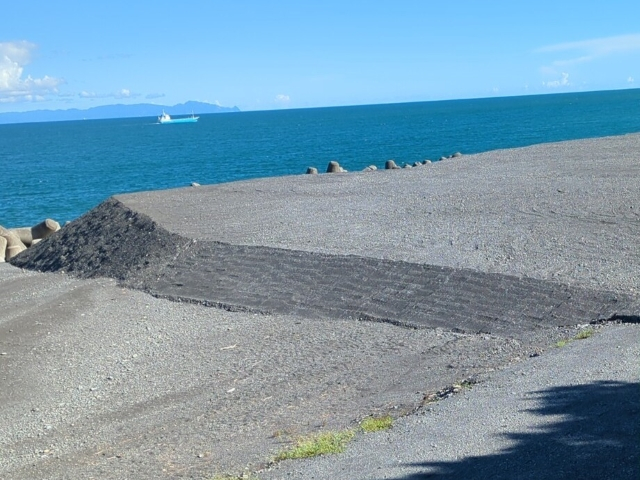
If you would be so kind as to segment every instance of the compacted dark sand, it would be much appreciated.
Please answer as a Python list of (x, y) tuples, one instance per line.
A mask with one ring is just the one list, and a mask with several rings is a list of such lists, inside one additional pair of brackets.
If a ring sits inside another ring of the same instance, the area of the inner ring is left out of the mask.
[(640, 134), (488, 152), (403, 170), (277, 178), (114, 197), (0, 268), (0, 336), (0, 438), (2, 478), (210, 478), (219, 473), (259, 469), (296, 435), (350, 426), (372, 413), (403, 415), (420, 407), (426, 395), (466, 379), (483, 380), (497, 369), (540, 353), (592, 322), (635, 322), (638, 318), (640, 203)]

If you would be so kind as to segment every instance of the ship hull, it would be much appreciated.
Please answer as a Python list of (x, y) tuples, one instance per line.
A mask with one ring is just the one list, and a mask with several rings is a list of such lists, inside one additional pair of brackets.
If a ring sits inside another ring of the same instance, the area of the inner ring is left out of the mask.
[(164, 120), (159, 120), (159, 123), (164, 124), (185, 123), (195, 123), (197, 122), (199, 117), (189, 117), (185, 118), (176, 119)]

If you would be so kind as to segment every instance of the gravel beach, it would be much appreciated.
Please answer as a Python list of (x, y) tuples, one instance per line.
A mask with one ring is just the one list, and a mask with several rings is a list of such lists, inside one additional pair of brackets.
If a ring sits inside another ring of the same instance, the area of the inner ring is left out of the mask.
[[(224, 473), (267, 472), (272, 458), (299, 435), (353, 427), (368, 415), (389, 414), (406, 426), (425, 413), (425, 397), (466, 379), (486, 385), (503, 382), (500, 372), (533, 364), (553, 353), (553, 362), (589, 362), (589, 342), (623, 331), (637, 338), (639, 313), (640, 135), (625, 135), (469, 155), (411, 169), (288, 177), (116, 196), (5, 264), (0, 264), (0, 477), (10, 479), (51, 478), (213, 478)], [(597, 335), (570, 349), (556, 349), (556, 342), (569, 339), (590, 328)], [(618, 353), (605, 342), (597, 355), (613, 363)], [(348, 478), (379, 478), (355, 471)], [(476, 455), (470, 446), (459, 455)]]

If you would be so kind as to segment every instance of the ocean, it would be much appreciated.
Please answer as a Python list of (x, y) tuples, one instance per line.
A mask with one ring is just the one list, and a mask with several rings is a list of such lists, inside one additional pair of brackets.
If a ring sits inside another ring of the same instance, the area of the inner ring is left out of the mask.
[(398, 165), (429, 159), (433, 160), (459, 152), (466, 154), (559, 141), (640, 132), (640, 89), (614, 91), (324, 108), (230, 113), (202, 115), (197, 124), (159, 125), (156, 118), (136, 118), (0, 125), (0, 225), (7, 227), (30, 226), (48, 217), (64, 223), (80, 216), (114, 194), (181, 187), (196, 182), (202, 185), (262, 177), (303, 174), (310, 165), (324, 173), (329, 161), (336, 160), (349, 171), (358, 171), (373, 163), (381, 168), (387, 159), (394, 159)]

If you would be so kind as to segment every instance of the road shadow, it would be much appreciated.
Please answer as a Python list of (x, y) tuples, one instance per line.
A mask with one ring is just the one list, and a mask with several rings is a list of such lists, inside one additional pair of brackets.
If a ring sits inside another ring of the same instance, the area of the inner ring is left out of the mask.
[(424, 470), (395, 480), (450, 479), (596, 479), (640, 480), (640, 383), (601, 381), (584, 385), (556, 387), (536, 392), (540, 407), (527, 410), (535, 415), (550, 416), (550, 423), (525, 433), (504, 433), (505, 437), (513, 441), (513, 446), (492, 455), (465, 458), (458, 461), (413, 463), (413, 467), (419, 467)]

